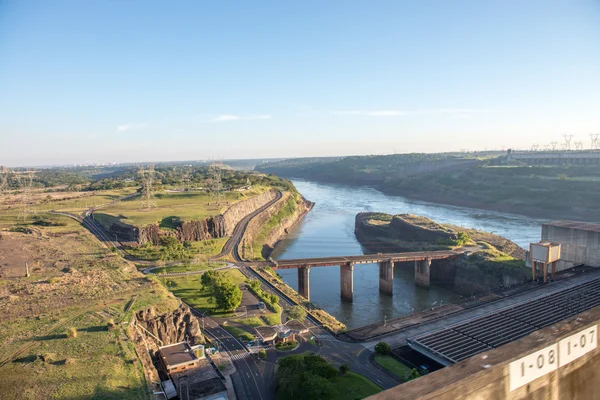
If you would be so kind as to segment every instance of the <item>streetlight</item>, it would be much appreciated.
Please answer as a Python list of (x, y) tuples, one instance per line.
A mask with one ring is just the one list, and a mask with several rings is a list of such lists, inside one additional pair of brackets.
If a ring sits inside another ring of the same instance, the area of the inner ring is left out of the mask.
[(202, 319), (202, 328), (204, 331), (205, 327), (204, 322), (205, 314), (211, 311), (212, 310), (206, 310), (206, 311), (201, 313)]

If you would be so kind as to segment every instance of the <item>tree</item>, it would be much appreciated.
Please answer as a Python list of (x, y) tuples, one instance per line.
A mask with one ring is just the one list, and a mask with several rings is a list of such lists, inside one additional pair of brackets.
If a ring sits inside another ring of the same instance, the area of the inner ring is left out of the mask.
[(262, 349), (260, 350), (259, 350), (258, 354), (259, 358), (264, 360), (265, 358), (266, 360), (267, 356), (266, 350)]
[(391, 351), (391, 347), (388, 343), (381, 341), (383, 342), (379, 342), (374, 348), (376, 353), (382, 355), (388, 355)]
[(270, 294), (270, 299), (272, 304), (278, 304), (279, 302), (279, 297), (275, 294)]
[(348, 364), (343, 364), (339, 366), (339, 372), (343, 375), (345, 375), (348, 371), (349, 373), (350, 368)]
[(214, 287), (214, 294), (216, 305), (220, 308), (226, 311), (232, 311), (239, 307), (242, 301), (242, 293), (240, 289), (237, 285), (229, 281), (225, 281), (221, 282)]
[(295, 305), (297, 306), (290, 307), (287, 311), (288, 317), (291, 319), (295, 319), (302, 322), (305, 320), (306, 316), (306, 311), (301, 306)]

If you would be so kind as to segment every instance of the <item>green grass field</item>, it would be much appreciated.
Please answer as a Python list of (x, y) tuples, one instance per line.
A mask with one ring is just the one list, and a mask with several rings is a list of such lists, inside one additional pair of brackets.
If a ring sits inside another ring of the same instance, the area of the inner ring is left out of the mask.
[[(162, 277), (158, 274), (158, 279), (175, 295), (193, 307), (203, 311), (210, 310), (210, 315), (222, 316), (231, 315), (231, 313), (227, 313), (223, 310), (216, 308), (209, 293), (202, 286), (200, 282), (200, 275), (194, 275), (178, 277)], [(236, 269), (228, 269), (223, 271), (232, 278), (233, 282), (239, 285), (245, 282), (246, 278)]]
[[(215, 200), (210, 194), (202, 192), (162, 193), (155, 195), (157, 207), (147, 212), (140, 210), (140, 202), (138, 198), (120, 202), (102, 209), (98, 214), (110, 215), (116, 220), (126, 224), (137, 226), (144, 226), (157, 223), (163, 229), (174, 229), (174, 218), (187, 221), (205, 218), (223, 213), (228, 207), (235, 203), (267, 191), (269, 187), (257, 186), (246, 192), (224, 192), (221, 198), (220, 205), (215, 205)], [(107, 217), (103, 217), (103, 224), (109, 221)]]
[(392, 357), (387, 355), (385, 356), (379, 355), (375, 355), (375, 361), (384, 368), (391, 372), (400, 378), (406, 380), (410, 379), (411, 377), (412, 368), (409, 367)]
[(91, 207), (95, 207), (112, 202), (126, 196), (136, 193), (138, 187), (123, 188), (125, 189), (107, 191), (89, 192), (90, 195), (83, 196), (79, 198), (65, 200), (53, 201), (43, 204), (39, 204), (33, 207), (39, 211), (45, 211), (52, 210), (75, 213), (78, 214)]
[(261, 317), (265, 322), (267, 325), (271, 326), (281, 324), (281, 315), (279, 314), (273, 313), (269, 313), (261, 316)]
[(251, 327), (264, 326), (265, 324), (261, 319), (255, 316), (253, 317), (246, 318), (240, 319), (234, 319), (233, 321), (246, 326)]
[(255, 339), (254, 335), (251, 334), (240, 328), (233, 326), (228, 325), (224, 325), (223, 327), (236, 338), (248, 341), (251, 341)]
[(168, 273), (190, 272), (195, 271), (203, 271), (216, 268), (225, 266), (225, 263), (215, 262), (208, 262), (210, 263), (194, 264), (196, 263), (161, 267), (154, 270), (153, 269), (153, 273), (158, 275)]

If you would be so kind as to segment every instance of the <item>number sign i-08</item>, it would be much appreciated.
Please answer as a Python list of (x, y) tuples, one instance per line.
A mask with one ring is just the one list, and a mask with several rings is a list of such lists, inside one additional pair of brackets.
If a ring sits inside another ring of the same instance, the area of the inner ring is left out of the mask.
[(543, 349), (535, 352), (509, 364), (510, 380), (510, 392), (544, 375), (557, 369), (558, 367), (558, 345), (554, 344)]
[(569, 363), (591, 351), (597, 347), (597, 324), (562, 340), (558, 343), (552, 345), (528, 355), (509, 364), (510, 384), (510, 392), (530, 382)]

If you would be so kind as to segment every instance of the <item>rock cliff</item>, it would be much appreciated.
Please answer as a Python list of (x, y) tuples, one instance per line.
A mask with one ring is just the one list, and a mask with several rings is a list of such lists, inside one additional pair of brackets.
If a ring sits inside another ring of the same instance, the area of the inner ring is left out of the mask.
[[(251, 245), (256, 245), (260, 240), (261, 252), (261, 256), (266, 259), (269, 256), (277, 242), (287, 233), (289, 229), (301, 220), (313, 207), (314, 203), (305, 199), (297, 193), (286, 192), (279, 201), (272, 206), (262, 212), (250, 221), (244, 234), (242, 242)], [(268, 222), (276, 217), (278, 222), (269, 226)], [(292, 212), (287, 212), (286, 207), (293, 207)]]
[(276, 190), (270, 190), (264, 193), (236, 203), (232, 205), (222, 214), (207, 218), (202, 220), (184, 221), (178, 221), (175, 230), (162, 229), (156, 224), (146, 226), (138, 229), (132, 226), (130, 228), (133, 236), (137, 231), (137, 236), (134, 240), (139, 244), (143, 244), (150, 242), (154, 245), (158, 245), (160, 237), (169, 236), (177, 237), (181, 242), (186, 241), (198, 241), (224, 237), (230, 235), (238, 222), (244, 217), (270, 201), (276, 197)]
[(179, 308), (169, 313), (156, 315), (153, 308), (146, 309), (141, 311), (136, 314), (137, 323), (150, 332), (159, 339), (166, 345), (180, 342), (187, 341), (191, 344), (198, 344), (204, 342), (197, 318), (193, 316), (188, 306), (182, 303)]

